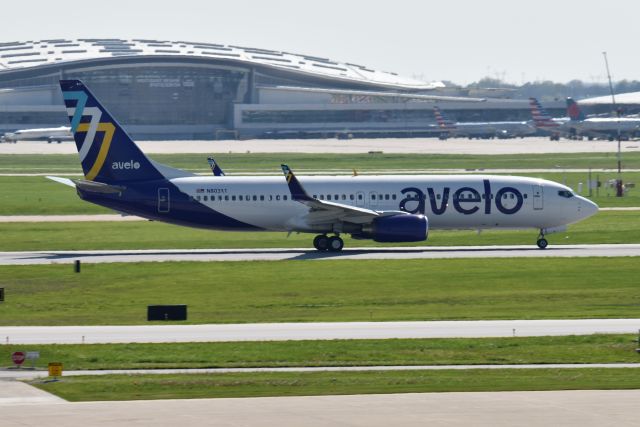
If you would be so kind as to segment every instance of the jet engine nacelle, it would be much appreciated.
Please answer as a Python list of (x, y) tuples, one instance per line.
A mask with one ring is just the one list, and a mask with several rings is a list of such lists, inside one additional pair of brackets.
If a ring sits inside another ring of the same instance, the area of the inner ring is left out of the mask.
[(363, 235), (353, 237), (359, 237), (370, 238), (377, 242), (389, 243), (394, 242), (415, 242), (427, 240), (428, 234), (428, 220), (426, 216), (422, 215), (392, 215), (394, 216), (379, 217), (374, 219), (371, 225), (363, 228)]

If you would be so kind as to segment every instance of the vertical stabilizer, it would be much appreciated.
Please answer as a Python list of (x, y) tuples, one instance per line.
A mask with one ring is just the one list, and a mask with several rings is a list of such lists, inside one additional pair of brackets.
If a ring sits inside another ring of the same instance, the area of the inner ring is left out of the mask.
[(97, 100), (84, 84), (78, 80), (61, 80), (60, 84), (71, 126), (71, 131), (75, 141), (86, 180), (107, 183), (112, 183), (126, 181), (163, 179), (164, 177), (141, 151), (123, 129)]

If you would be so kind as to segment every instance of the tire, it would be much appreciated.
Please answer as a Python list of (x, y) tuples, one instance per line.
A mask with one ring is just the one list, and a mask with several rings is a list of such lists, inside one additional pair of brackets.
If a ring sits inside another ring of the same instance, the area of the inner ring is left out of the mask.
[(317, 250), (322, 251), (326, 251), (329, 247), (329, 238), (325, 235), (319, 235), (314, 238), (313, 243), (314, 246)]
[(548, 246), (548, 242), (546, 239), (542, 238), (541, 238), (537, 240), (537, 245), (540, 249), (544, 249)]
[(343, 249), (344, 245), (343, 239), (338, 236), (334, 236), (328, 239), (328, 250), (332, 252), (339, 252)]

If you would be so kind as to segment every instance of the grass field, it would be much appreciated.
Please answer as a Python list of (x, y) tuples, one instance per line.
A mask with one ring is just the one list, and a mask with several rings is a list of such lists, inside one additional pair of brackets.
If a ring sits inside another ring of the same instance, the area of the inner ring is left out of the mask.
[[(144, 221), (140, 222), (124, 222), (0, 223), (0, 251), (43, 250), (137, 249), (169, 249), (264, 248), (268, 247), (285, 248), (312, 248), (312, 234), (292, 234), (289, 238), (285, 232), (227, 232), (195, 229), (155, 222)], [(550, 245), (594, 243), (640, 243), (640, 211), (604, 211), (584, 221), (569, 227), (568, 231), (547, 235)], [(419, 242), (418, 245), (442, 246), (490, 245), (507, 244), (535, 246), (536, 229), (515, 231), (499, 230), (486, 230), (479, 234), (475, 231), (458, 231), (430, 230), (428, 242)], [(345, 235), (345, 247), (415, 246), (415, 243), (399, 244), (382, 244), (367, 240), (354, 240)]]
[[(565, 153), (509, 155), (454, 155), (432, 154), (349, 154), (259, 153), (219, 153), (214, 156), (225, 171), (233, 173), (258, 172), (280, 174), (279, 164), (286, 161), (296, 171), (324, 171), (337, 170), (350, 171), (354, 168), (363, 171), (369, 170), (402, 169), (422, 170), (427, 169), (516, 169), (520, 168), (533, 169), (569, 169), (574, 168), (613, 169), (617, 168), (615, 152), (609, 153)], [(0, 155), (0, 173), (20, 172), (81, 173), (77, 155), (40, 154), (10, 155)], [(149, 154), (154, 160), (179, 168), (207, 172), (206, 154)], [(624, 152), (623, 157), (623, 168), (634, 169), (640, 168), (640, 152)]]
[(473, 391), (557, 390), (615, 389), (640, 389), (640, 376), (637, 369), (629, 368), (613, 369), (521, 369), (457, 371), (453, 370), (433, 371), (349, 372), (285, 373), (258, 373), (155, 375), (68, 377), (56, 382), (31, 381), (33, 385), (72, 401), (161, 399), (279, 396), (438, 392)]
[(636, 335), (589, 335), (588, 336), (505, 338), (349, 340), (195, 343), (141, 344), (18, 345), (0, 345), (0, 360), (9, 361), (13, 351), (40, 351), (40, 357), (36, 366), (44, 369), (49, 361), (63, 362), (66, 370), (125, 369), (275, 367), (419, 365), (592, 363), (640, 363), (640, 356), (634, 351), (638, 346)]
[(0, 286), (5, 288), (6, 299), (0, 312), (0, 325), (51, 325), (146, 324), (146, 306), (150, 304), (189, 304), (189, 323), (295, 322), (300, 321), (365, 321), (467, 319), (619, 318), (637, 317), (640, 306), (640, 290), (637, 284), (639, 268), (636, 258), (541, 258), (537, 259), (488, 259), (309, 261), (203, 263), (100, 264), (85, 265), (81, 274), (73, 273), (72, 265), (8, 266), (0, 267)]

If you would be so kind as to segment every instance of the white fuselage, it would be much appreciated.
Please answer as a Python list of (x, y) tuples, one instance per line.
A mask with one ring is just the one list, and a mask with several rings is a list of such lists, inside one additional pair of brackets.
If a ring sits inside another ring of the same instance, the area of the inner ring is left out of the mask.
[[(564, 226), (592, 215), (597, 211), (597, 206), (588, 200), (574, 195), (569, 188), (560, 184), (540, 179), (508, 176), (472, 175), (429, 175), (411, 176), (391, 175), (387, 176), (315, 176), (299, 177), (300, 182), (311, 197), (321, 200), (378, 211), (401, 211), (426, 214), (431, 229), (537, 228), (550, 229)], [(245, 177), (186, 177), (170, 179), (180, 191), (192, 197), (194, 202), (244, 223), (269, 230), (317, 232), (326, 230), (327, 225), (317, 221), (310, 223), (306, 220), (309, 207), (292, 199), (285, 179), (279, 176)]]
[(18, 130), (14, 132), (6, 133), (3, 137), (4, 140), (9, 141), (44, 140), (73, 140), (73, 137), (70, 131), (70, 127), (65, 127), (64, 126), (57, 128), (42, 128)]

